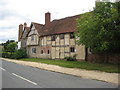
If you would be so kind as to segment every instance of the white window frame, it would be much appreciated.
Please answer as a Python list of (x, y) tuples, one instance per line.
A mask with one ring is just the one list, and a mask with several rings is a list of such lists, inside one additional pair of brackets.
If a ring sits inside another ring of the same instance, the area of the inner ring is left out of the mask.
[(33, 54), (37, 53), (36, 52), (36, 48), (31, 48), (32, 55)]

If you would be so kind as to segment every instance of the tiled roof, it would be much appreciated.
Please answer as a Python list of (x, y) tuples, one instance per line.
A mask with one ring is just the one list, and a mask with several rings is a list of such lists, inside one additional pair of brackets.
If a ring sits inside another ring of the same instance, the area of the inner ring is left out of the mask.
[(42, 30), (44, 25), (42, 24), (37, 23), (33, 22), (32, 21), (32, 25), (33, 23), (36, 29), (40, 36), (41, 34), (42, 36), (43, 31), (44, 30)]
[(80, 17), (80, 15), (76, 15), (76, 16), (67, 17), (62, 19), (56, 20), (52, 20), (54, 21), (50, 22), (50, 24), (46, 26), (46, 25), (41, 24), (33, 22), (32, 23), (30, 29), (32, 26), (33, 23), (35, 27), (38, 32), (39, 35), (42, 36), (56, 34), (64, 33), (75, 32), (76, 30), (76, 19)]
[(62, 33), (75, 32), (76, 30), (76, 19), (80, 17), (80, 15), (76, 15), (76, 16), (69, 17), (57, 20), (53, 20), (48, 27), (44, 26), (42, 31), (44, 31), (42, 35), (44, 35), (42, 36), (47, 35), (58, 34)]

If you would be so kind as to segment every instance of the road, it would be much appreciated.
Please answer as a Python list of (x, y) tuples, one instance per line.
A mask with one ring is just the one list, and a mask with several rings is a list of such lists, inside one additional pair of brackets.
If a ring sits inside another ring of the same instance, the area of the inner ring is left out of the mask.
[(118, 88), (118, 86), (114, 84), (100, 81), (88, 79), (85, 79), (78, 77), (70, 75), (63, 74), (49, 71), (44, 70), (36, 68), (31, 67), (18, 64), (13, 63), (11, 62), (5, 61), (0, 60), (1, 63), (2, 61), (2, 65), (0, 65), (0, 69), (2, 72), (2, 88)]

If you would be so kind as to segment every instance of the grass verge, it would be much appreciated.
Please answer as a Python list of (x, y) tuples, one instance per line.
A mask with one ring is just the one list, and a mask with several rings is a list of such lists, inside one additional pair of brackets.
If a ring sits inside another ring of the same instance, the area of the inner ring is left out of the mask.
[(58, 60), (43, 59), (35, 58), (23, 58), (18, 60), (27, 61), (42, 63), (56, 65), (69, 68), (77, 68), (89, 70), (94, 70), (107, 72), (112, 73), (120, 73), (120, 71), (118, 69), (118, 65), (110, 64), (103, 64), (91, 63), (83, 61), (72, 61)]

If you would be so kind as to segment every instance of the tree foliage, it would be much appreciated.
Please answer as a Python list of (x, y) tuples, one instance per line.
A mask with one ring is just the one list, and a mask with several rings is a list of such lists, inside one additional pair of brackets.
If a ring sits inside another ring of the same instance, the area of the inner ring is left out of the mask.
[(17, 48), (17, 43), (16, 42), (12, 42), (10, 43), (9, 43), (7, 47), (9, 52), (15, 52), (15, 51)]
[(17, 47), (17, 43), (13, 40), (7, 40), (9, 41), (5, 41), (7, 42), (3, 44), (4, 48), (4, 51), (14, 52), (15, 51)]
[(7, 41), (7, 42), (3, 44), (4, 48), (4, 52), (2, 52), (2, 57), (16, 59), (23, 58), (27, 57), (27, 54), (25, 49), (17, 49), (17, 43), (13, 40), (8, 41), (10, 40)]
[(14, 57), (15, 59), (26, 58), (27, 56), (26, 50), (24, 49), (19, 49), (15, 52)]
[(87, 48), (91, 48), (92, 52), (95, 53), (120, 53), (120, 12), (120, 2), (110, 3), (112, 2), (98, 2), (97, 1), (96, 6), (92, 12), (88, 12), (82, 15), (81, 16), (77, 21), (77, 29), (78, 29), (76, 33), (75, 34), (78, 40), (77, 39), (78, 44), (82, 44), (86, 46)]

